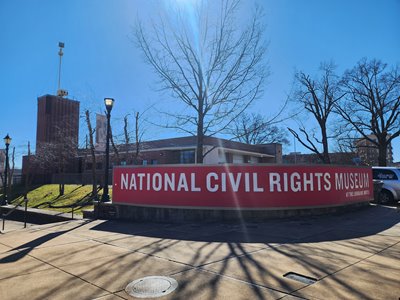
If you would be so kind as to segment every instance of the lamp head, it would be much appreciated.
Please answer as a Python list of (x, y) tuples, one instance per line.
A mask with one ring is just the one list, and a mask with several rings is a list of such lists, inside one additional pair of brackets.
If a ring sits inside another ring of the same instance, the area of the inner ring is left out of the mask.
[(12, 139), (11, 138), (8, 133), (4, 138), (4, 141), (7, 146), (10, 145)]
[(111, 112), (112, 108), (113, 108), (114, 100), (113, 98), (105, 98), (104, 101), (106, 108), (108, 112)]

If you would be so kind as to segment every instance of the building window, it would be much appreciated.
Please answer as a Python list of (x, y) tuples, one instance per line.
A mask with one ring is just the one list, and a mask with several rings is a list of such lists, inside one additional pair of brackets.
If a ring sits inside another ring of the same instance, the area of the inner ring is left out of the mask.
[(151, 162), (152, 165), (157, 165), (158, 164), (158, 160), (156, 159), (152, 159)]
[(148, 163), (148, 161), (147, 160), (143, 160), (142, 163), (142, 165), (147, 165)]
[(185, 164), (194, 163), (195, 161), (195, 151), (193, 150), (184, 150), (180, 152), (180, 162), (181, 164)]
[(233, 154), (231, 153), (226, 152), (225, 155), (225, 159), (224, 163), (233, 163)]
[(232, 163), (244, 163), (244, 156), (240, 154), (233, 154), (232, 157)]
[(255, 164), (259, 163), (261, 162), (261, 158), (259, 157), (251, 156), (250, 159), (250, 163)]

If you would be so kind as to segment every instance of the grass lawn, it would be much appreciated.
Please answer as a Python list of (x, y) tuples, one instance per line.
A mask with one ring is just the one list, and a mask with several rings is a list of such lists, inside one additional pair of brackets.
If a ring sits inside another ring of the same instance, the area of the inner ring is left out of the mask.
[[(90, 196), (92, 188), (92, 185), (65, 185), (64, 195), (60, 196), (59, 193), (59, 184), (48, 184), (37, 187), (28, 193), (28, 207), (70, 213), (73, 207), (75, 206), (74, 213), (78, 214), (82, 214), (82, 210), (93, 209), (93, 203)], [(10, 202), (14, 204), (23, 199), (23, 196), (19, 196)], [(99, 198), (101, 197), (102, 189), (99, 193)], [(110, 193), (111, 195), (111, 188)]]

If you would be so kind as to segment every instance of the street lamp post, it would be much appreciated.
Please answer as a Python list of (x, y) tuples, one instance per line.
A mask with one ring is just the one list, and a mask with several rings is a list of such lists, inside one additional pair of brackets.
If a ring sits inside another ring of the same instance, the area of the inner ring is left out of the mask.
[(9, 161), (8, 156), (9, 146), (11, 142), (12, 139), (10, 138), (8, 134), (4, 137), (4, 141), (6, 146), (6, 151), (5, 156), (6, 154), (5, 167), (4, 186), (4, 190), (3, 188), (4, 193), (3, 198), (2, 205), (6, 205), (8, 204), (7, 199), (7, 183), (8, 169)]
[(109, 141), (111, 132), (110, 125), (111, 110), (112, 110), (114, 102), (114, 98), (105, 98), (104, 101), (106, 107), (107, 113), (107, 124), (106, 145), (106, 153), (105, 166), (104, 181), (103, 194), (101, 200), (102, 202), (106, 202), (110, 201), (108, 186), (108, 182), (109, 178), (108, 174), (109, 170)]

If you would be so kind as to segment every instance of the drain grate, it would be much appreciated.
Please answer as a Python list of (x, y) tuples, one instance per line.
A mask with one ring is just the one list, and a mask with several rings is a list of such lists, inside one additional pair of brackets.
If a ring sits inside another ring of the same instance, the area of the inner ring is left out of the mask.
[(317, 279), (300, 274), (292, 272), (289, 272), (284, 275), (283, 276), (283, 277), (298, 281), (302, 283), (308, 284), (312, 284), (318, 281), (317, 280)]
[(163, 276), (149, 276), (139, 279), (135, 280), (128, 284), (125, 290), (128, 294), (134, 297), (143, 298), (155, 298), (163, 296), (169, 294), (177, 288), (178, 284), (176, 280), (172, 278)]

